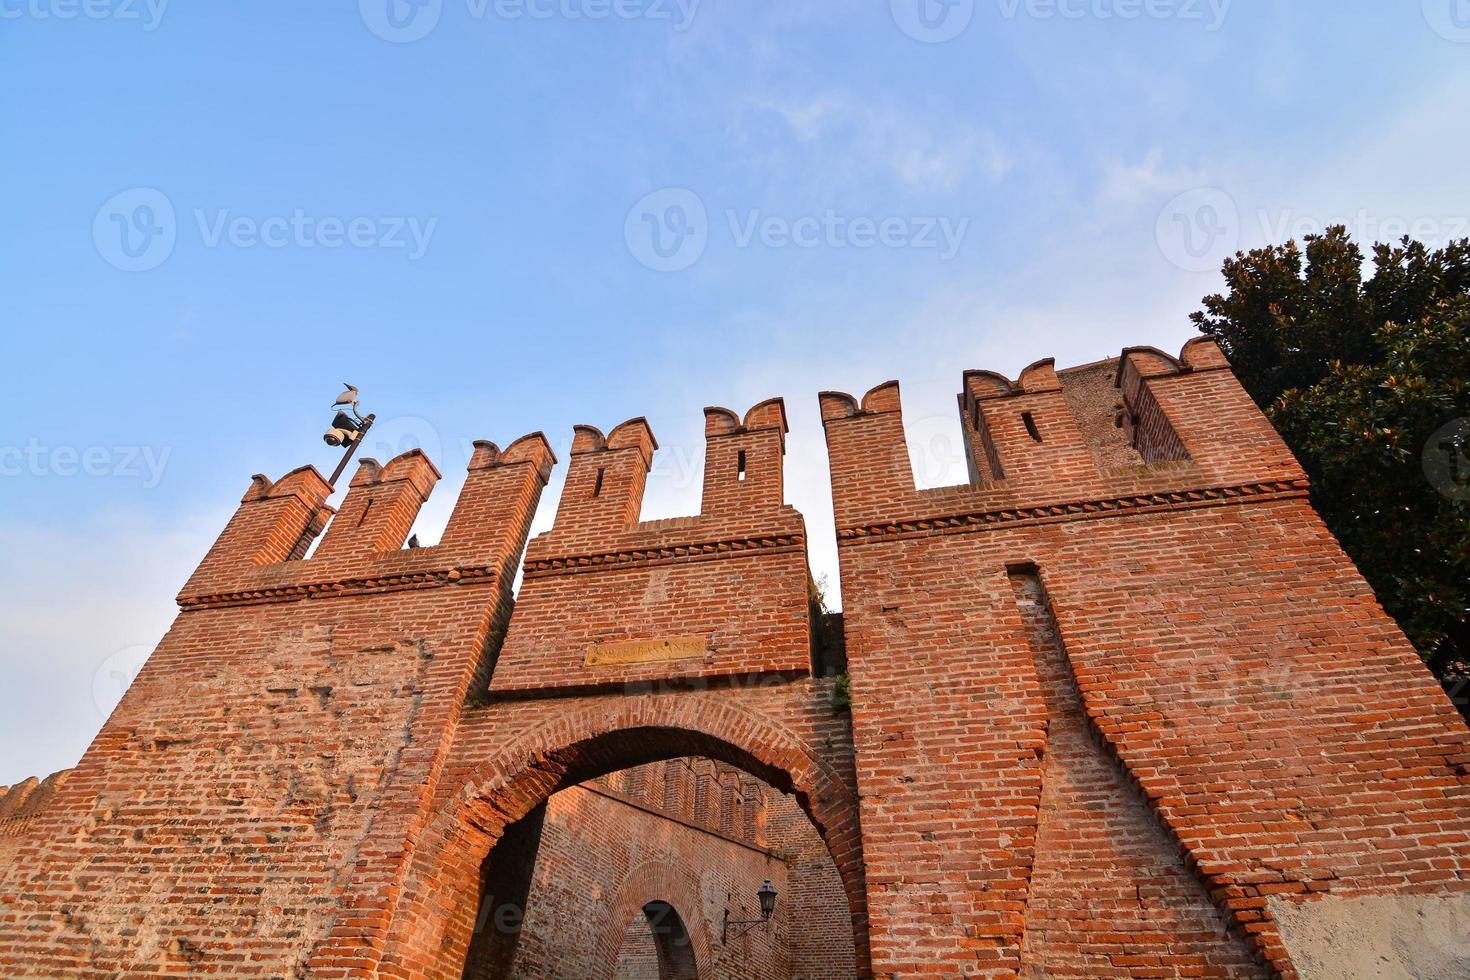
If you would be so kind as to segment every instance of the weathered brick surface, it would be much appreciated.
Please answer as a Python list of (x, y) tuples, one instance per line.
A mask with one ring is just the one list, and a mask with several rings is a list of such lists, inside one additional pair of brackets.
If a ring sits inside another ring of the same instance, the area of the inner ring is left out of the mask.
[[(656, 444), (645, 421), (624, 422), (605, 438), (595, 429), (580, 426), (555, 526), (528, 547), (526, 578), (483, 705), (464, 714), (440, 794), (438, 816), (419, 842), (383, 963), (389, 973), (451, 974), (469, 951), (482, 860), (505, 830), (557, 791), (603, 773), (677, 756), (706, 756), (746, 770), (796, 798), (820, 833), (841, 879), (860, 970), (866, 955), (865, 902), (848, 717), (833, 698), (833, 680), (812, 676), (812, 633), (803, 523), (781, 499), (785, 420), (781, 401), (770, 401), (739, 417), (725, 409), (706, 409), (707, 465), (701, 515), (647, 524), (637, 523), (643, 486)], [(686, 643), (672, 659), (656, 651), (624, 662), (599, 662), (599, 649), (674, 637)]]
[[(1078, 787), (1102, 776), (1054, 719), (1010, 573), (1032, 567), (1045, 585), (1092, 736), (1216, 904), (1221, 922), (1246, 935), (1266, 967), (1289, 976), (1294, 970), (1266, 909), (1267, 896), (1465, 890), (1470, 884), (1467, 732), (1306, 501), (1303, 474), (1207, 341), (1194, 341), (1179, 362), (1152, 350), (1129, 350), (1115, 367), (1122, 422), (1137, 464), (1096, 426), (1079, 425), (1072, 406), (1096, 405), (1096, 393), (1072, 398), (1048, 388), (968, 375), (961, 406), (987, 427), (1003, 477), (956, 488), (917, 491), (908, 472), (896, 385), (880, 386), (861, 401), (833, 392), (823, 396), (839, 537), (874, 969), (882, 975), (1004, 975), (1045, 968), (1047, 949), (1077, 955), (1096, 939), (1090, 924), (1055, 914), (1057, 901), (1108, 904), (1118, 882), (1090, 891), (1085, 873), (1058, 887), (1054, 853), (1038, 856)], [(1126, 852), (1148, 852), (1147, 827), (1133, 819), (1115, 835), (1070, 834), (1067, 872), (1101, 862), (1154, 883), (1168, 859), (1154, 846), (1147, 866), (1124, 862)], [(1159, 891), (1159, 908), (1141, 921), (1188, 957), (1200, 909), (1181, 887)], [(1164, 961), (1144, 955), (1110, 964), (1125, 975), (1160, 976)], [(1233, 953), (1224, 948), (1206, 956), (1217, 969), (1228, 969)], [(1035, 462), (1053, 444), (1060, 448), (1056, 468)], [(1042, 442), (1029, 434), (1019, 412), (1030, 411)]]
[[(803, 519), (782, 501), (783, 403), (705, 411), (708, 463), (700, 515), (640, 523), (641, 492), (657, 445), (645, 420), (578, 432), (555, 526), (526, 549), (525, 578), (512, 615), (510, 586), (552, 455), (541, 437), (476, 448), (465, 487), (439, 546), (399, 550), (439, 472), (419, 453), (361, 466), (335, 518), (322, 477), (307, 467), (274, 482), (259, 476), (179, 597), (182, 613), (75, 771), (0, 793), (0, 975), (222, 975), (421, 976), (498, 975), (511, 968), (472, 946), (481, 897), (513, 899), (558, 926), (538, 933), (599, 951), (598, 971), (650, 966), (684, 976), (649, 908), (674, 907), (695, 951), (715, 961), (703, 871), (741, 866), (714, 890), (739, 895), (778, 850), (785, 896), (822, 929), (781, 926), (756, 975), (1007, 976), (1295, 976), (1293, 942), (1329, 958), (1332, 944), (1301, 938), (1364, 907), (1452, 921), (1470, 890), (1470, 734), (1308, 504), (1304, 474), (1208, 340), (1192, 341), (1177, 359), (1148, 347), (1066, 372), (1040, 360), (1017, 379), (967, 371), (957, 403), (972, 476), (967, 485), (917, 491), (906, 452), (898, 384), (820, 396), (832, 474), (850, 686), (816, 668)], [(660, 803), (614, 828), (611, 796), (572, 788), (607, 773), (698, 756), (746, 774), (721, 786), (622, 785), (619, 794)], [(798, 810), (753, 806), (749, 779), (789, 794)], [(565, 926), (573, 897), (604, 915), (587, 935)], [(526, 953), (527, 975), (554, 975), (550, 945)], [(532, 875), (548, 821), (547, 874)]]
[(1047, 740), (1041, 775), (1042, 788), (1024, 922), (1022, 959), (1033, 976), (1061, 977), (1129, 976), (1137, 966), (1158, 977), (1228, 976), (1253, 977), (1262, 975), (1241, 935), (1232, 935), (1197, 877), (1187, 868), (1174, 846), (1093, 737), (1046, 592), (1034, 572), (1018, 569), (1010, 577), (1035, 662), (1047, 715)]
[[(239, 511), (181, 595), (182, 613), (77, 767), (28, 823), (0, 877), (0, 971), (6, 975), (239, 974), (289, 975), (304, 969), (313, 947), (333, 929), (356, 927), (344, 900), (351, 888), (385, 888), (403, 871), (405, 842), (422, 820), (465, 693), (479, 667), (487, 633), (508, 609), (510, 579), (552, 457), (539, 435), (500, 452), (487, 443), (478, 448), (456, 515), (440, 547), (397, 551), (434, 474), (426, 460), (413, 453), (382, 466), (365, 459), (342, 508), (364, 519), (333, 526), (326, 555), (295, 561), (328, 487), (312, 470), (299, 471), (276, 484), (257, 476)], [(470, 513), (488, 525), (470, 529), (457, 522)], [(364, 497), (388, 503), (368, 509)]]
[[(641, 418), (618, 426), (606, 440), (590, 426), (579, 426), (554, 529), (530, 543), (516, 620), (497, 664), (492, 692), (536, 691), (769, 672), (805, 673), (811, 665), (804, 522), (782, 499), (785, 416), (780, 400), (753, 407), (742, 424), (726, 409), (708, 409), (704, 502), (699, 516), (652, 522), (637, 521), (655, 442)], [(612, 665), (589, 665), (587, 655), (591, 644), (693, 636), (705, 649), (688, 659)]]

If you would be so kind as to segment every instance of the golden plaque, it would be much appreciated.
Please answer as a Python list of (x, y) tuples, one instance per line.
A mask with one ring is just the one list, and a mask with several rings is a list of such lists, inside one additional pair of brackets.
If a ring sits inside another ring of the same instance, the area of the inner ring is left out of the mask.
[(703, 658), (707, 651), (707, 638), (698, 636), (683, 636), (657, 639), (606, 642), (590, 645), (587, 650), (585, 663), (589, 666), (603, 666), (676, 661)]

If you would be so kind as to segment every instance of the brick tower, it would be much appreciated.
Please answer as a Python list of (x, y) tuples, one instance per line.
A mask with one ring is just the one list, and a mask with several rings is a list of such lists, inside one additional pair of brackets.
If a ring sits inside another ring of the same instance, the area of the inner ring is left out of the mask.
[(821, 395), (833, 480), (875, 972), (885, 976), (1025, 975), (1050, 977), (1252, 975), (1354, 977), (1402, 955), (1403, 976), (1454, 976), (1470, 967), (1470, 733), (1307, 502), (1304, 474), (1209, 340), (1194, 340), (1177, 359), (1150, 348), (1127, 349), (1119, 359), (1061, 372), (1040, 360), (1013, 382), (992, 372), (966, 372), (959, 405), (973, 476), (968, 486), (916, 491), (910, 471), (896, 382), (856, 398), (835, 392)]
[(417, 512), (440, 475), (418, 450), (381, 464), (365, 458), (313, 558), (301, 558), (331, 513), (323, 506), (331, 488), (314, 469), (301, 468), (274, 482), (256, 475), (236, 513), (178, 597), (182, 611), (75, 770), (11, 842), (10, 863), (0, 871), (0, 974), (7, 976), (292, 975), (328, 931), (357, 931), (369, 945), (379, 928), (370, 902), (349, 906), (361, 893), (391, 895), (404, 869), (404, 850), (428, 815), (429, 797), (446, 759), (460, 709), (483, 661), (487, 635), (502, 627), (510, 608), (510, 586), (537, 501), (554, 460), (546, 440), (536, 433), (500, 451), (491, 443), (477, 443), (463, 490), (439, 546), (400, 551)]
[[(0, 791), (0, 976), (555, 976), (558, 960), (610, 977), (619, 958), (658, 965), (661, 976), (742, 976), (719, 915), (746, 900), (754, 877), (775, 877), (786, 899), (764, 935), (739, 949), (766, 957), (744, 975), (780, 976), (781, 963), (841, 962), (858, 976), (913, 977), (1463, 976), (1470, 965), (1470, 733), (1308, 504), (1306, 477), (1208, 340), (1193, 340), (1177, 359), (1148, 347), (1064, 372), (1041, 360), (1014, 380), (967, 371), (958, 405), (971, 479), (963, 486), (915, 489), (896, 384), (819, 398), (830, 458), (844, 602), (846, 665), (818, 642), (803, 518), (784, 502), (785, 403), (774, 398), (743, 414), (707, 408), (703, 500), (698, 516), (641, 522), (642, 491), (658, 445), (642, 418), (603, 432), (578, 426), (554, 527), (526, 546), (531, 517), (555, 460), (539, 433), (499, 448), (477, 442), (464, 489), (437, 547), (401, 548), (439, 473), (420, 452), (362, 463), (337, 514), (315, 469), (259, 478), (179, 596), (181, 614), (74, 771)], [(522, 946), (515, 930), (484, 929), (485, 911), (529, 902), (542, 930)], [(544, 866), (579, 884), (564, 904), (549, 904)], [(714, 779), (681, 796), (679, 759)], [(775, 817), (763, 825), (742, 801), (759, 799)]]

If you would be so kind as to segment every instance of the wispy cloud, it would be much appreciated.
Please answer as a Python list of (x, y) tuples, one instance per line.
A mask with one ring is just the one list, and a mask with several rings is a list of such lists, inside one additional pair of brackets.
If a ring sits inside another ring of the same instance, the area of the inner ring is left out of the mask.
[(1157, 202), (1185, 189), (1203, 185), (1212, 178), (1202, 169), (1166, 161), (1163, 149), (1156, 146), (1147, 151), (1142, 158), (1134, 162), (1112, 159), (1103, 163), (1097, 185), (1095, 200), (1099, 206), (1131, 206)]
[(880, 177), (896, 180), (905, 190), (949, 193), (976, 179), (988, 183), (1002, 179), (1014, 168), (1013, 154), (994, 133), (959, 119), (920, 115), (889, 103), (838, 92), (824, 92), (804, 97), (755, 95), (748, 97), (744, 112), (751, 114), (772, 114), (782, 122), (788, 135), (809, 154), (819, 155), (813, 170), (824, 175), (845, 171), (853, 180)]

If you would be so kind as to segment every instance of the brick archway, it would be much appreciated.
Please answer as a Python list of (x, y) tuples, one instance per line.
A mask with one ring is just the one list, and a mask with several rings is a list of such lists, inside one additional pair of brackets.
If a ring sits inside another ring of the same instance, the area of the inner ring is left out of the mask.
[[(856, 802), (851, 790), (831, 764), (786, 725), (738, 706), (733, 699), (705, 692), (586, 698), (559, 704), (527, 727), (521, 714), (542, 706), (508, 702), (486, 708), (485, 731), (520, 730), (484, 756), (439, 809), (421, 837), (396, 906), (382, 963), (383, 972), (393, 975), (457, 977), (465, 959), (476, 914), (480, 866), (507, 827), (557, 791), (606, 773), (679, 756), (707, 756), (740, 768), (795, 797), (826, 844), (847, 894), (860, 973), (867, 972), (866, 904)], [(330, 957), (341, 937), (336, 929), (320, 953)]]
[(688, 940), (689, 949), (697, 975), (703, 976), (713, 958), (712, 941), (704, 916), (700, 914), (701, 903), (699, 883), (688, 869), (660, 861), (650, 861), (633, 868), (625, 877), (609, 908), (598, 943), (601, 961), (607, 963), (611, 974), (628, 924), (641, 911), (654, 902), (666, 904), (678, 915)]
[(653, 901), (641, 910), (654, 936), (660, 980), (699, 980), (700, 974), (683, 919), (672, 905), (662, 901)]

